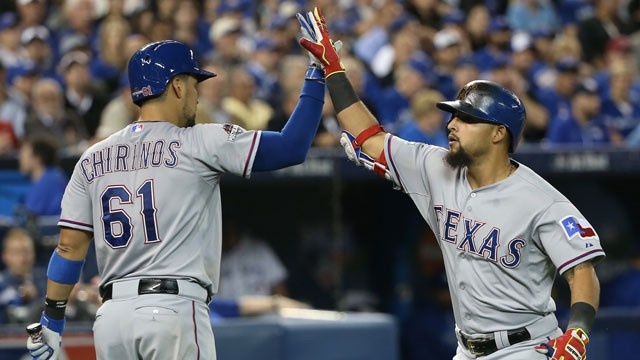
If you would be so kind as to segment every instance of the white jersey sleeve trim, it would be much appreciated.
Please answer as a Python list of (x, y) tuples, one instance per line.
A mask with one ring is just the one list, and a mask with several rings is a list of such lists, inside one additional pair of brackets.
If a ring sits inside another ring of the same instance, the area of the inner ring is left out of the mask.
[(582, 254), (572, 259), (567, 261), (558, 267), (558, 273), (561, 275), (568, 270), (575, 266), (579, 264), (598, 257), (603, 257), (606, 255), (602, 249), (595, 249), (588, 252)]
[(93, 232), (93, 227), (92, 225), (79, 222), (67, 219), (60, 219), (57, 224), (58, 226), (71, 228), (86, 231)]
[(253, 137), (250, 148), (249, 147), (249, 152), (245, 161), (245, 165), (242, 173), (242, 177), (249, 179), (251, 174), (251, 172), (257, 151), (260, 137), (261, 135), (261, 131), (254, 131)]

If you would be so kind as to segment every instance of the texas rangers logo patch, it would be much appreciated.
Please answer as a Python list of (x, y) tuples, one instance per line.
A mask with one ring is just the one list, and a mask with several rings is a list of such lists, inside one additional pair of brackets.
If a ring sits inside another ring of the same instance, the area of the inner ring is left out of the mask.
[(595, 231), (589, 222), (585, 219), (572, 216), (568, 216), (559, 221), (559, 222), (563, 229), (565, 234), (569, 240), (577, 235), (583, 239), (594, 238), (598, 236)]

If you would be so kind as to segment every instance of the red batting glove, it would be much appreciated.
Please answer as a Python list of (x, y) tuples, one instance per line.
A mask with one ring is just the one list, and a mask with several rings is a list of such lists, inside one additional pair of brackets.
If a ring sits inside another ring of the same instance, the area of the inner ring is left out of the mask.
[(336, 73), (343, 72), (346, 70), (345, 69), (334, 46), (327, 28), (325, 19), (318, 8), (316, 7), (313, 12), (309, 12), (307, 17), (314, 29), (315, 40), (304, 37), (300, 39), (299, 43), (322, 63), (326, 78)]
[(586, 346), (589, 342), (589, 339), (586, 333), (580, 328), (570, 328), (562, 335), (545, 343), (539, 345), (535, 347), (535, 350), (540, 353), (544, 354), (551, 360), (586, 360)]

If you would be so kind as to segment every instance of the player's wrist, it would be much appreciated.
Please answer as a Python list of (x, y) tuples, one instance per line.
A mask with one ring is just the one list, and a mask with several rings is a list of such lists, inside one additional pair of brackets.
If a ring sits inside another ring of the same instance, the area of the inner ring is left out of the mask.
[(44, 311), (41, 316), (40, 323), (46, 328), (59, 334), (62, 334), (63, 331), (65, 326), (65, 321), (64, 317), (61, 319), (56, 319), (49, 317)]
[(330, 77), (326, 77), (327, 85), (336, 114), (347, 108), (360, 100), (344, 71), (335, 73)]
[(314, 65), (311, 65), (307, 70), (305, 75), (305, 79), (308, 80), (324, 81), (325, 77), (325, 73), (322, 68), (319, 67)]
[(48, 318), (58, 320), (64, 319), (65, 312), (66, 310), (67, 300), (53, 300), (45, 297), (45, 304), (44, 313)]
[(596, 310), (594, 306), (585, 302), (577, 302), (572, 304), (570, 310), (570, 314), (568, 323), (567, 330), (572, 329), (579, 329), (583, 331), (587, 334), (590, 332), (592, 326), (595, 319), (596, 314)]

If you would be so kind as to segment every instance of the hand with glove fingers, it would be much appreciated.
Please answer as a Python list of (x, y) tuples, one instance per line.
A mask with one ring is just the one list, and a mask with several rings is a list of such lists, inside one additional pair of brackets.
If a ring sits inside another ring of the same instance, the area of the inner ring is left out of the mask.
[(56, 360), (60, 356), (61, 350), (61, 335), (64, 328), (65, 319), (58, 320), (50, 318), (47, 315), (43, 314), (40, 321), (40, 327), (37, 327), (38, 324), (32, 324), (27, 329), (29, 336), (27, 342), (27, 348), (32, 358), (39, 360)]
[(545, 343), (539, 345), (535, 348), (537, 352), (544, 354), (551, 360), (586, 360), (586, 346), (589, 342), (589, 338), (585, 331), (579, 328), (569, 328), (564, 334)]
[(310, 54), (312, 64), (317, 62), (324, 70), (325, 78), (339, 72), (344, 72), (345, 70), (338, 54), (342, 46), (342, 41), (333, 41), (330, 36), (326, 25), (326, 21), (320, 10), (316, 7), (313, 12), (309, 12), (304, 15), (297, 13), (296, 16), (300, 23), (303, 36), (299, 42)]

